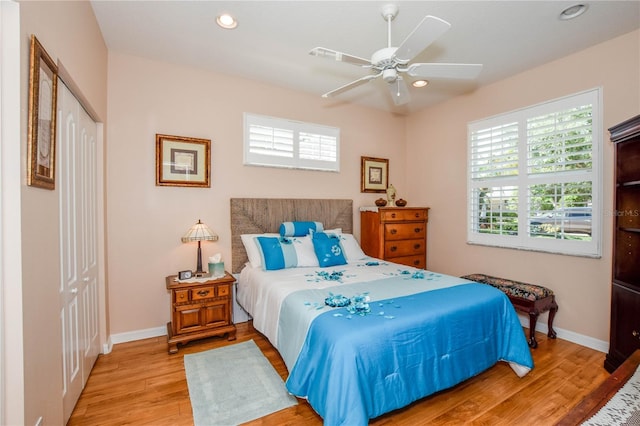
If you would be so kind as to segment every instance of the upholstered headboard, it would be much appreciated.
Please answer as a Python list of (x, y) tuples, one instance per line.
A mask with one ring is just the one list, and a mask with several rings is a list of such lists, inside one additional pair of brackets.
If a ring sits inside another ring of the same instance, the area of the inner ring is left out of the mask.
[(291, 221), (315, 221), (322, 222), (325, 229), (342, 228), (345, 233), (353, 233), (353, 201), (336, 199), (286, 199), (249, 198), (231, 198), (230, 203), (230, 210), (232, 249), (232, 271), (238, 274), (248, 260), (246, 252), (240, 237), (242, 234), (277, 233), (282, 222)]

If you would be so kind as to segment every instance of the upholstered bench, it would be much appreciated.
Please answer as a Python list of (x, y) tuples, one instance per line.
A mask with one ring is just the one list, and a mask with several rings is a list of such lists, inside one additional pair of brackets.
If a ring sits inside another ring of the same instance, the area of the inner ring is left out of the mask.
[(483, 274), (469, 274), (461, 277), (469, 280), (490, 285), (497, 288), (505, 293), (512, 303), (515, 309), (529, 314), (530, 321), (529, 334), (530, 335), (528, 343), (530, 347), (535, 348), (538, 346), (535, 336), (535, 328), (539, 314), (549, 311), (548, 318), (548, 338), (556, 339), (556, 333), (553, 329), (553, 321), (558, 308), (553, 291), (545, 287), (487, 275)]

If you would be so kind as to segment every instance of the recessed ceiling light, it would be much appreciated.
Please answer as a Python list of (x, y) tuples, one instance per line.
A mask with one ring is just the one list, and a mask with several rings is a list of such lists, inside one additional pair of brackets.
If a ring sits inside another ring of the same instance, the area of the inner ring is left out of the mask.
[(417, 80), (412, 83), (412, 85), (413, 87), (420, 88), (427, 86), (429, 83), (429, 81), (425, 80)]
[(587, 9), (589, 5), (583, 4), (576, 4), (565, 9), (560, 13), (559, 18), (562, 20), (568, 20), (573, 19), (583, 14)]
[(229, 14), (225, 13), (218, 16), (216, 19), (217, 24), (221, 27), (227, 29), (232, 29), (236, 28), (238, 24), (235, 18)]

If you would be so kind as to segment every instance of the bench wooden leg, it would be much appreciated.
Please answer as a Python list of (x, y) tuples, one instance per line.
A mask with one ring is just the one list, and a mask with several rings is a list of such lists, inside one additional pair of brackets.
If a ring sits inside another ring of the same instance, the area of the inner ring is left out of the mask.
[(533, 310), (529, 312), (530, 322), (530, 329), (528, 345), (532, 348), (537, 348), (538, 344), (536, 339), (535, 336), (535, 332), (537, 320), (539, 313)]
[(556, 314), (558, 310), (558, 306), (554, 299), (548, 315), (548, 337), (552, 339), (555, 339), (557, 335), (554, 329), (553, 328), (553, 322), (555, 315)]

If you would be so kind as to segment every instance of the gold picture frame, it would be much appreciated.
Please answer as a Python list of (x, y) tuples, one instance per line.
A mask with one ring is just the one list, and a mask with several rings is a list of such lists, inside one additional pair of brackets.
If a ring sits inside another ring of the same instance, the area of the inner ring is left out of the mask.
[(160, 134), (156, 134), (156, 186), (210, 187), (210, 148), (211, 140), (203, 139)]
[(34, 35), (31, 35), (28, 116), (27, 185), (53, 190), (55, 188), (56, 119), (57, 113), (57, 84), (58, 70), (57, 66)]
[(361, 192), (376, 193), (383, 193), (387, 190), (389, 179), (389, 160), (380, 158), (368, 157), (363, 156), (361, 159)]

